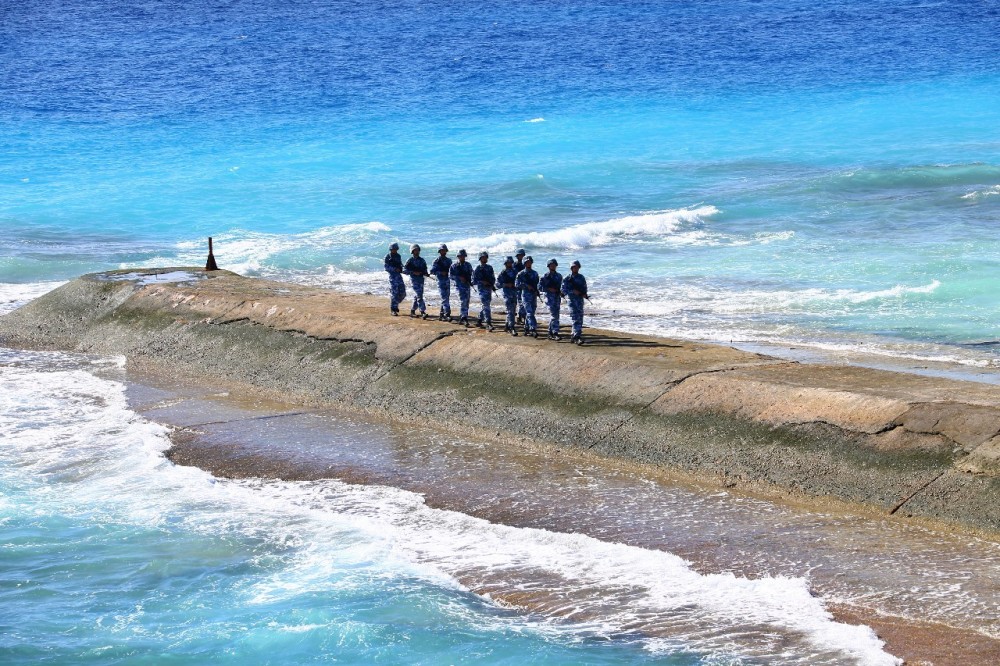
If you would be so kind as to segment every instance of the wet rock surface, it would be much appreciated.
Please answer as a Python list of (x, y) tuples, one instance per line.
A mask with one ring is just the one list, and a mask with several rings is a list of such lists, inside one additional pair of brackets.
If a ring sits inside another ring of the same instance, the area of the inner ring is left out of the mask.
[(996, 464), (1000, 426), (1000, 387), (857, 367), (796, 363), (721, 346), (587, 329), (584, 347), (389, 315), (385, 300), (194, 269), (160, 269), (84, 276), (0, 319), (0, 345), (126, 356), (129, 363), (247, 386), (307, 406), (339, 405), (404, 420), (443, 422), (515, 438), (525, 438), (688, 471), (725, 486), (769, 487), (804, 496), (830, 496), (871, 506), (886, 513), (936, 519), (1000, 532), (1000, 465)]

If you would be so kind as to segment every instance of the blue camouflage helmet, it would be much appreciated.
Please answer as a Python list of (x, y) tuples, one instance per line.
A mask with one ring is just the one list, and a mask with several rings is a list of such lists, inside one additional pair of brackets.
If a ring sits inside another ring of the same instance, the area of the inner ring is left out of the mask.
[(514, 262), (514, 258), (510, 256), (507, 256), (504, 261), (504, 264), (513, 264)]
[(514, 255), (520, 257), (525, 255), (526, 254), (526, 250), (522, 248), (519, 248)]
[(438, 250), (441, 251), (448, 251), (448, 246), (445, 244), (443, 243), (439, 245)]
[(552, 265), (558, 266), (558, 262), (554, 257), (547, 262), (547, 266), (554, 266)]
[(395, 242), (394, 242), (389, 245), (389, 249), (392, 250), (398, 250), (399, 248), (399, 244)]
[(489, 256), (488, 252), (484, 251), (483, 251), (479, 253), (478, 257), (481, 258), (488, 258)]
[(419, 245), (415, 243), (411, 245), (410, 249), (411, 253), (417, 251), (421, 249)]
[(533, 262), (533, 257), (529, 255), (524, 260), (525, 263), (530, 262), (534, 263)]
[(457, 254), (458, 257), (467, 257), (468, 255), (467, 251), (464, 249), (460, 249)]
[(580, 264), (579, 260), (574, 260), (571, 265), (571, 267), (577, 267), (577, 268), (581, 267), (581, 262)]

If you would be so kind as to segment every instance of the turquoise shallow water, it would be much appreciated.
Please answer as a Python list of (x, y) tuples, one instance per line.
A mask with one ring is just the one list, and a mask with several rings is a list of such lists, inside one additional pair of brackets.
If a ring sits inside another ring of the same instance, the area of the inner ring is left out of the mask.
[[(202, 263), (210, 235), (222, 266), (252, 275), (373, 292), (385, 289), (380, 257), (393, 240), (507, 254), (523, 244), (536, 258), (581, 259), (594, 296), (590, 321), (606, 326), (703, 339), (859, 351), (911, 359), (949, 360), (988, 369), (998, 364), (1000, 249), (994, 235), (1000, 208), (1000, 12), (996, 3), (853, 1), (826, 3), (724, 0), (694, 3), (598, 2), (263, 2), (52, 2), (0, 4), (0, 311), (11, 308), (80, 273), (112, 268)], [(138, 513), (98, 503), (114, 468), (96, 466), (94, 488), (75, 494), (56, 476), (12, 455), (13, 439), (4, 434), (2, 530), (15, 559), (4, 558), (3, 651), (19, 661), (154, 661), (169, 651), (180, 662), (247, 659), (271, 648), (298, 662), (341, 655), (345, 661), (526, 660), (567, 663), (669, 659), (632, 639), (592, 642), (593, 633), (551, 631), (464, 592), (365, 554), (375, 541), (339, 523), (295, 538), (323, 544), (324, 583), (289, 596), (250, 604), (261, 581), (295, 578), (301, 551), (260, 535), (252, 523), (210, 530), (211, 518), (232, 512), (230, 499), (149, 508), (137, 487), (113, 489), (139, 503)], [(37, 432), (30, 451), (67, 453), (46, 423), (76, 422), (76, 412), (55, 410), (43, 419), (24, 409), (32, 383), (12, 383), (3, 415), (18, 431)], [(682, 663), (734, 659), (740, 648), (689, 651), (680, 638), (672, 653)], [(49, 358), (34, 367), (71, 406), (78, 376), (52, 374)], [(70, 451), (87, 451), (119, 435), (121, 423), (69, 442)], [(141, 464), (165, 465), (149, 432), (154, 449)], [(292, 509), (266, 524), (303, 520)], [(91, 386), (99, 404), (115, 389)], [(90, 478), (71, 464), (65, 474)]]
[(598, 324), (725, 341), (773, 341), (991, 366), (997, 358), (997, 248), (992, 233), (1000, 206), (998, 16), (994, 4), (843, 2), (816, 7), (806, 3), (550, 3), (545, 9), (511, 1), (460, 8), (445, 3), (372, 5), (348, 2), (182, 6), (170, 2), (139, 8), (92, 0), (69, 7), (7, 9), (0, 111), (0, 283), (14, 301), (19, 285), (62, 280), (93, 269), (203, 262), (205, 236), (216, 236), (221, 265), (251, 274), (359, 289), (383, 290), (380, 260), (389, 241), (448, 243), (505, 254), (523, 245), (536, 256), (581, 260), (593, 286)]

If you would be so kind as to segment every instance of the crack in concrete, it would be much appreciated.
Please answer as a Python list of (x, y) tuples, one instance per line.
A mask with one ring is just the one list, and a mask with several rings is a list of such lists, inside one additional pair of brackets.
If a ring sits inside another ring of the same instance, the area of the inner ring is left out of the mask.
[(890, 510), (888, 515), (893, 515), (903, 506), (915, 497), (915, 496), (923, 491), (946, 474), (949, 470), (947, 469), (942, 471), (933, 478), (928, 481), (915, 490), (908, 496), (903, 499), (899, 502)]
[(370, 384), (375, 384), (385, 377), (389, 375), (392, 371), (408, 362), (420, 353), (439, 341), (447, 337), (454, 335), (457, 331), (443, 331), (430, 340), (419, 347), (402, 360), (389, 366), (385, 371), (371, 380)]
[[(244, 300), (239, 303), (233, 306), (226, 310), (217, 317), (215, 318), (216, 320), (220, 319), (224, 317), (238, 308), (244, 305), (248, 301)], [(223, 324), (231, 322), (227, 321), (219, 322), (217, 321), (213, 321), (212, 324), (221, 323)], [(233, 321), (238, 321), (236, 320), (230, 320)]]
[(647, 404), (625, 418), (620, 423), (609, 430), (603, 435), (597, 439), (594, 443), (587, 447), (588, 450), (592, 449), (603, 442), (620, 429), (626, 424), (631, 421), (644, 411), (650, 407), (664, 396), (688, 377), (686, 377), (668, 385), (663, 391)]
[(226, 419), (193, 424), (188, 424), (177, 427), (182, 428), (193, 429), (213, 425), (220, 425), (243, 422), (266, 420), (285, 417), (319, 413), (325, 410), (318, 409), (316, 410), (307, 410), (249, 417)]
[[(355, 338), (341, 338), (329, 336), (319, 336), (307, 333), (306, 331), (299, 329), (274, 327), (262, 322), (253, 320), (249, 317), (245, 316), (226, 320), (218, 320), (210, 322), (210, 325), (224, 326), (236, 323), (247, 322), (254, 326), (263, 326), (281, 333), (288, 333), (317, 341), (328, 341), (340, 343), (355, 343), (374, 346), (378, 343), (372, 341)], [(240, 306), (239, 305), (227, 311), (227, 313)]]
[(768, 360), (760, 363), (740, 364), (738, 365), (695, 372), (689, 374), (673, 382), (669, 383), (665, 389), (650, 402), (629, 415), (620, 423), (609, 430), (586, 449), (592, 449), (603, 442), (629, 422), (645, 411), (682, 383), (698, 375), (721, 373), (741, 369), (747, 367), (755, 367), (776, 364)]

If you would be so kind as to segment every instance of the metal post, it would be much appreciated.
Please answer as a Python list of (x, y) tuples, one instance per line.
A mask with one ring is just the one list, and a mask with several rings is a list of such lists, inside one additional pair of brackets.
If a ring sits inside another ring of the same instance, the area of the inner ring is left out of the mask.
[(208, 238), (209, 251), (205, 269), (207, 271), (212, 271), (219, 270), (213, 252), (213, 242), (211, 237)]

